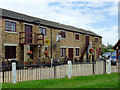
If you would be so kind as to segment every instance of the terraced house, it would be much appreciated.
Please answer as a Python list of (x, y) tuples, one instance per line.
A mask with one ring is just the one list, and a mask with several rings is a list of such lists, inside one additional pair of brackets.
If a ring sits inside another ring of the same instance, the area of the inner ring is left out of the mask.
[[(34, 60), (35, 61), (40, 60), (40, 58), (44, 57), (42, 53), (40, 52), (48, 51), (48, 56), (51, 58), (60, 58), (62, 59), (66, 57), (67, 58), (73, 60), (76, 58), (79, 62), (91, 61), (91, 53), (87, 51), (90, 47), (91, 48), (94, 50), (94, 58), (95, 60), (99, 59), (99, 55), (101, 55), (101, 51), (102, 37), (94, 32), (82, 29), (67, 25), (61, 24), (59, 23), (46, 20), (19, 13), (12, 11), (4, 9), (1, 9), (0, 22), (0, 34), (2, 37), (0, 41), (2, 42), (2, 51), (1, 49), (2, 55), (2, 60), (9, 60), (14, 59), (18, 61), (19, 63), (23, 63), (28, 57), (26, 54), (26, 52), (31, 51), (33, 52), (32, 56), (30, 58)], [(45, 42), (46, 38), (50, 44), (51, 45), (46, 45)]]

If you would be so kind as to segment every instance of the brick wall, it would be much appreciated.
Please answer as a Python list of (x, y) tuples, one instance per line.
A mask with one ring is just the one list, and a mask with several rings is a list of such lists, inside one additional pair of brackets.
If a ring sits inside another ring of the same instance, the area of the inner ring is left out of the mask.
[[(66, 54), (68, 58), (68, 49), (69, 47), (73, 47), (73, 59), (76, 58), (80, 59), (79, 58), (79, 56), (76, 57), (75, 54), (75, 47), (80, 47), (80, 50), (79, 55), (81, 55), (81, 51), (83, 46), (85, 43), (85, 34), (79, 34), (79, 39), (81, 40), (75, 40), (75, 34), (74, 32), (66, 31), (66, 38), (61, 40), (60, 42), (56, 42), (56, 36), (59, 32), (60, 34), (60, 29), (52, 28), (53, 36), (52, 34), (53, 50), (52, 48), (53, 58), (54, 58), (56, 54), (56, 57), (60, 57), (60, 46), (64, 46), (68, 47), (66, 49)], [(4, 45), (5, 43), (12, 44), (18, 44), (17, 49), (16, 47), (17, 54), (16, 52), (17, 60), (20, 61), (24, 58), (23, 54), (24, 48), (23, 48), (24, 46), (19, 45), (19, 32), (25, 32), (25, 22), (22, 22), (16, 21), (16, 31), (17, 29), (16, 33), (12, 33), (8, 32), (5, 31), (5, 19), (2, 20), (3, 27), (2, 25), (3, 31), (2, 29), (3, 33), (2, 41), (3, 43), (3, 47), (1, 48), (3, 48), (2, 52), (3, 56), (1, 57), (5, 57), (5, 49)], [(49, 27), (47, 27), (47, 37), (46, 35), (45, 39), (51, 39), (51, 28)], [(38, 33), (39, 33), (39, 26), (37, 25), (30, 24), (32, 25), (32, 31)], [(35, 54), (34, 56), (34, 60), (37, 59), (38, 59), (38, 49), (39, 49), (37, 45), (35, 48), (34, 46), (34, 50), (37, 51), (33, 53)], [(49, 56), (51, 56), (50, 54), (51, 50), (51, 46), (47, 46), (48, 48)], [(95, 41), (95, 37), (94, 36), (90, 36), (90, 40), (91, 40)], [(84, 56), (84, 61), (86, 61), (86, 53)], [(103, 41), (101, 40), (103, 39), (99, 38), (99, 42)], [(44, 51), (45, 46), (43, 46), (42, 51)], [(57, 47), (55, 47), (55, 44), (57, 44)]]
[[(2, 19), (0, 17), (0, 65), (1, 65), (2, 53)], [(1, 12), (0, 11), (0, 13), (1, 13)]]

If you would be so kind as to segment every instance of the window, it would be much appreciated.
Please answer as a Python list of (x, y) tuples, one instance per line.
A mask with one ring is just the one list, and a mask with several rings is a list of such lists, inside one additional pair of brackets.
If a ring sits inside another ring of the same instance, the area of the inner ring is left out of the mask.
[(7, 59), (16, 58), (16, 46), (5, 46), (5, 58)]
[(47, 51), (47, 47), (45, 47), (45, 51)]
[(45, 37), (46, 35), (46, 28), (42, 27), (40, 27), (40, 34), (44, 34)]
[(78, 40), (79, 40), (79, 34), (75, 34), (75, 39)]
[(66, 55), (66, 48), (61, 48), (61, 57), (65, 57)]
[(76, 48), (75, 55), (78, 56), (79, 56), (79, 48)]
[(6, 21), (5, 24), (5, 29), (6, 31), (10, 31), (15, 32), (16, 30), (16, 23), (14, 22)]
[(65, 31), (61, 31), (61, 36), (62, 38), (66, 38), (66, 35)]
[(98, 38), (95, 38), (95, 43), (98, 43)]

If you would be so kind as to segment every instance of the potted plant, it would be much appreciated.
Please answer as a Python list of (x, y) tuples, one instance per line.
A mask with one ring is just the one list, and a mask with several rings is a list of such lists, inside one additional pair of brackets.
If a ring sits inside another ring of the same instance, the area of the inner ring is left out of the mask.
[(89, 49), (89, 52), (92, 53), (95, 51), (93, 49)]
[[(27, 59), (24, 63), (25, 65), (29, 65), (34, 64), (34, 61), (32, 59), (28, 58)], [(28, 56), (32, 55), (32, 51), (29, 51), (25, 54), (28, 55), (30, 55)]]
[(29, 51), (25, 54), (29, 55), (32, 55), (32, 51)]
[(29, 65), (34, 64), (34, 61), (33, 60), (28, 58), (24, 63), (25, 65)]

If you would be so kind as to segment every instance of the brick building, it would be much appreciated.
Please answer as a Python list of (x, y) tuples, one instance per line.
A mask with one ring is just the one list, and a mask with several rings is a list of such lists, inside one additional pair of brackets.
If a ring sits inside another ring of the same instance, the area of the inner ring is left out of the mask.
[[(2, 14), (0, 14), (0, 38), (2, 35), (1, 41), (0, 39), (0, 44), (2, 47), (2, 51), (0, 48), (0, 50), (2, 53), (2, 60), (11, 59), (15, 58), (18, 62), (23, 63), (28, 57), (26, 54), (27, 51), (32, 51), (33, 53), (34, 54), (30, 57), (35, 61), (36, 61), (43, 57), (44, 57), (42, 53), (40, 53), (47, 50), (48, 51), (48, 55), (53, 58), (60, 58), (62, 59), (66, 57), (73, 60), (76, 58), (80, 61), (85, 61), (89, 58), (91, 62), (91, 57), (89, 52), (88, 54), (88, 48), (91, 44), (91, 46), (94, 50), (94, 58), (95, 60), (99, 59), (99, 55), (101, 55), (102, 41), (102, 37), (94, 32), (82, 29), (71, 26), (66, 25), (55, 22), (50, 21), (34, 17), (19, 13), (4, 9), (0, 9), (0, 10)], [(44, 45), (44, 41), (47, 39), (50, 40), (50, 45)], [(60, 41), (57, 41), (56, 38), (58, 35), (62, 37)]]

